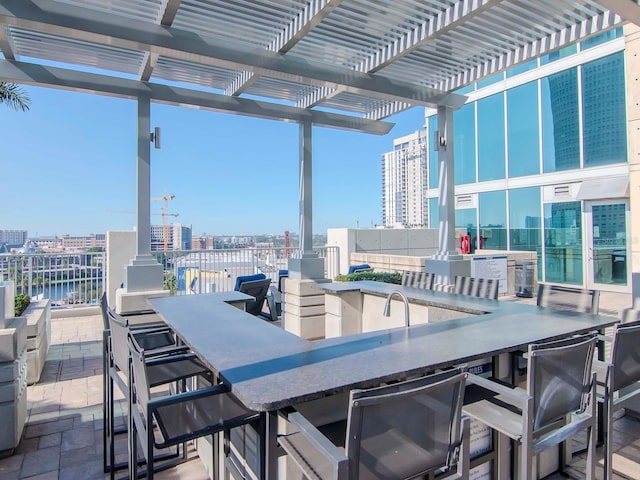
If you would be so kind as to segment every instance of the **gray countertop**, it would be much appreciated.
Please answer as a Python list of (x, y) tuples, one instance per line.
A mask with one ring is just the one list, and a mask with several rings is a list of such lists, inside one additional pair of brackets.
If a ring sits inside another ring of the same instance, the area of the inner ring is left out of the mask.
[(377, 282), (350, 282), (349, 287), (338, 284), (332, 287), (334, 292), (351, 290), (383, 295), (400, 288), (410, 299), (438, 306), (488, 313), (437, 323), (390, 329), (316, 341), (307, 341), (257, 317), (248, 314), (225, 303), (225, 293), (149, 299), (150, 304), (177, 332), (199, 357), (229, 385), (232, 391), (247, 407), (261, 411), (269, 411), (357, 387), (366, 387), (402, 377), (522, 348), (532, 343), (602, 328), (618, 322), (616, 318), (550, 310), (527, 305), (466, 297), (439, 292), (425, 291), (393, 285), (371, 285)]

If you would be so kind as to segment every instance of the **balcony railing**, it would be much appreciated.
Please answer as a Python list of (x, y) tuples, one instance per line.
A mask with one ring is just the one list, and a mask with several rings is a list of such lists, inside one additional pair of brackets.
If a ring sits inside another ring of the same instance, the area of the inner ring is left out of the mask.
[(92, 252), (90, 253), (45, 253), (23, 254), (0, 254), (0, 280), (13, 280), (16, 294), (24, 293), (32, 297), (50, 298), (53, 307), (77, 304), (97, 304), (105, 284), (105, 252)]
[[(53, 308), (81, 304), (97, 304), (106, 284), (106, 253), (102, 252), (87, 253), (62, 253), (0, 254), (0, 280), (13, 280), (16, 294), (24, 293), (32, 297), (50, 298)], [(288, 259), (299, 256), (299, 249), (279, 247), (267, 248), (251, 248), (153, 252), (159, 262), (163, 264), (166, 278), (173, 275), (176, 281), (176, 294), (191, 294), (233, 290), (237, 276), (263, 273), (276, 283), (279, 269), (287, 269)], [(324, 261), (326, 278), (334, 278), (339, 272), (339, 247), (319, 247), (313, 249)]]
[[(296, 248), (274, 247), (268, 248), (260, 247), (258, 248), (248, 248), (154, 252), (158, 261), (163, 264), (166, 278), (172, 275), (176, 278), (176, 294), (188, 294), (207, 293), (217, 291), (230, 291), (234, 289), (236, 277), (250, 274), (263, 273), (275, 283), (278, 278), (278, 270), (287, 269), (288, 258), (297, 258), (300, 251)], [(314, 252), (324, 259), (326, 278), (335, 278), (339, 272), (339, 247), (314, 247)]]

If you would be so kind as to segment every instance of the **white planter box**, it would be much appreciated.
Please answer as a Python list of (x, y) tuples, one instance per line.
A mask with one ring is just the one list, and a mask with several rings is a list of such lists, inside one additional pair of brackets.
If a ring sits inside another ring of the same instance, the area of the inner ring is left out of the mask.
[(40, 378), (46, 359), (51, 340), (51, 311), (49, 298), (44, 300), (32, 301), (23, 314), (26, 318), (27, 324), (26, 330), (27, 334), (27, 383), (30, 385), (36, 383)]

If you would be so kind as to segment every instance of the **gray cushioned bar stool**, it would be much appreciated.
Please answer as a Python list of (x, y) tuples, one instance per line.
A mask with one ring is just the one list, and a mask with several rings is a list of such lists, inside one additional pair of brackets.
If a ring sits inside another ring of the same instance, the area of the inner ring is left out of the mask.
[(366, 390), (352, 390), (350, 394), (347, 421), (316, 428), (300, 411), (288, 414), (288, 427), (291, 433), (280, 436), (278, 441), (287, 453), (291, 462), (308, 478), (317, 480), (406, 479), (418, 477), (441, 470), (443, 474), (440, 478), (467, 479), (469, 474), (469, 418), (462, 419), (461, 410), (467, 373), (458, 369)]
[(225, 467), (232, 472), (239, 472), (229, 446), (230, 429), (253, 423), (259, 431), (264, 432), (264, 415), (246, 408), (233, 396), (223, 384), (209, 385), (202, 388), (156, 397), (151, 397), (150, 388), (153, 384), (152, 369), (172, 361), (170, 357), (165, 357), (148, 360), (134, 337), (129, 335), (130, 362), (129, 431), (129, 478), (136, 478), (138, 474), (138, 440), (147, 463), (146, 477), (152, 480), (154, 472), (154, 449), (171, 447), (201, 437), (223, 432), (225, 444)]

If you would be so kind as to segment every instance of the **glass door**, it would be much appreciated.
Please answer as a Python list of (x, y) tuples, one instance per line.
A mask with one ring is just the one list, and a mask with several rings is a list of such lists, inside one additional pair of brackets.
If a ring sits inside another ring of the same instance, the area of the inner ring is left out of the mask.
[(629, 201), (624, 200), (614, 200), (585, 202), (585, 225), (587, 268), (587, 287), (607, 291), (629, 292), (630, 254), (627, 241), (627, 234), (629, 219)]

